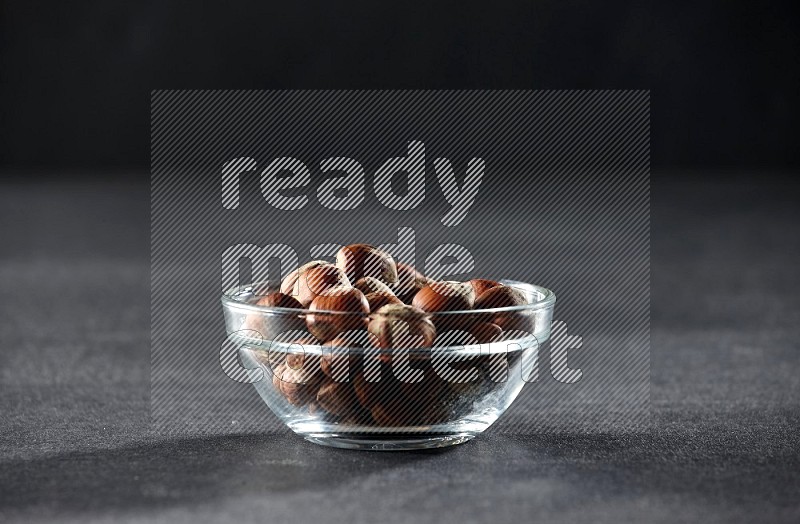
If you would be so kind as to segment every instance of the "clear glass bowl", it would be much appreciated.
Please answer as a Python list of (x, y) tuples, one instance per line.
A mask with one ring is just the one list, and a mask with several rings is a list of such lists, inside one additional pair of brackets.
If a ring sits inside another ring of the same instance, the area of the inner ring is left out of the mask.
[[(381, 318), (377, 312), (366, 315), (258, 306), (253, 303), (274, 287), (261, 283), (236, 288), (224, 294), (222, 300), (228, 337), (237, 346), (245, 367), (264, 369), (264, 379), (253, 385), (272, 412), (297, 434), (317, 444), (356, 449), (394, 450), (439, 447), (466, 442), (482, 432), (499, 418), (519, 394), (536, 361), (539, 348), (549, 341), (555, 296), (549, 289), (516, 281), (501, 281), (523, 293), (528, 304), (504, 308), (428, 314), (407, 323), (396, 318)], [(417, 323), (433, 323), (437, 333), (432, 347), (421, 347), (421, 337), (391, 348), (380, 348), (376, 338), (367, 329), (378, 322), (388, 322), (394, 333), (414, 334)], [(307, 332), (306, 319), (312, 315), (353, 328), (345, 335), (323, 345)], [(486, 327), (487, 322), (503, 328)]]

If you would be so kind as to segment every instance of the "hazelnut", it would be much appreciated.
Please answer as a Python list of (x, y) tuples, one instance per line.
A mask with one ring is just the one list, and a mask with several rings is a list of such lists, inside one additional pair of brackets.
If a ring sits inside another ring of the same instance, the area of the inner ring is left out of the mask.
[(272, 371), (272, 384), (276, 391), (280, 392), (280, 377), (283, 372), (285, 368), (285, 364), (279, 364), (271, 367)]
[(401, 300), (392, 293), (380, 292), (373, 292), (365, 295), (370, 307), (370, 311), (375, 311), (388, 304), (404, 304)]
[[(269, 343), (266, 353), (269, 361), (273, 366), (286, 363), (287, 359), (292, 362), (292, 367), (301, 367), (303, 364), (303, 353), (306, 346), (312, 346), (320, 344), (306, 329), (299, 329), (297, 330), (285, 331), (268, 341)], [(311, 362), (309, 366), (316, 363)], [(305, 324), (301, 327), (305, 328)]]
[(387, 284), (394, 284), (398, 278), (396, 263), (392, 257), (386, 252), (368, 244), (351, 244), (340, 249), (336, 255), (336, 264), (347, 276), (352, 281), (356, 281), (364, 277), (373, 277)]
[(355, 282), (352, 286), (361, 291), (366, 295), (375, 292), (380, 292), (394, 295), (390, 287), (376, 278), (372, 277), (362, 277)]
[(465, 313), (451, 319), (447, 319), (443, 316), (434, 319), (435, 324), (449, 326), (449, 330), (443, 328), (437, 331), (436, 347), (461, 346), (491, 343), (499, 338), (503, 329), (491, 322), (492, 318), (479, 313)]
[(356, 330), (365, 326), (366, 322), (366, 316), (369, 312), (369, 304), (361, 291), (351, 287), (340, 286), (328, 289), (320, 294), (311, 302), (309, 309), (321, 313), (309, 313), (305, 319), (309, 330), (318, 340), (325, 342), (331, 340), (340, 333), (350, 330)]
[(266, 351), (262, 348), (251, 348), (243, 347), (240, 351), (246, 351), (250, 357), (254, 359), (260, 366), (271, 373), (273, 373), (277, 366), (282, 365), (284, 361), (282, 353)]
[[(289, 351), (286, 355), (285, 359), (285, 363), (288, 368), (298, 370), (302, 369), (312, 374), (321, 367), (321, 355), (305, 352), (305, 347), (318, 344), (315, 339), (300, 339), (291, 342), (289, 346)], [(299, 345), (302, 351), (297, 351)]]
[(469, 327), (469, 333), (476, 339), (479, 344), (491, 343), (499, 338), (502, 332), (502, 328), (494, 323), (488, 322), (478, 322)]
[(410, 304), (414, 296), (423, 288), (434, 281), (425, 276), (415, 268), (409, 264), (398, 262), (397, 264), (398, 278), (397, 282), (391, 286), (393, 292), (404, 303)]
[(436, 335), (436, 330), (433, 324), (424, 311), (412, 306), (401, 304), (387, 304), (375, 312), (370, 318), (368, 329), (377, 339), (378, 346), (383, 349), (400, 348), (431, 347)]
[(483, 293), (475, 302), (475, 309), (490, 309), (517, 306), (523, 305), (527, 303), (525, 296), (521, 291), (509, 286), (501, 285), (490, 289)]
[(293, 369), (284, 364), (275, 369), (276, 373), (273, 377), (273, 384), (286, 399), (290, 403), (296, 406), (304, 406), (314, 399), (319, 388), (320, 374), (316, 373), (310, 373), (304, 369)]
[(486, 291), (490, 289), (502, 285), (498, 282), (493, 280), (485, 279), (473, 279), (468, 282), (473, 288), (475, 295), (476, 299), (482, 295)]
[[(305, 327), (302, 317), (287, 314), (270, 315), (257, 312), (248, 314), (242, 326), (242, 329), (250, 329), (256, 331), (266, 340), (270, 340), (283, 333), (294, 330), (301, 330)], [(275, 307), (297, 309), (302, 309), (303, 307), (298, 301), (289, 295), (278, 292), (274, 292), (260, 298), (254, 305), (266, 307)]]
[[(500, 308), (521, 306), (527, 304), (526, 296), (520, 291), (512, 287), (502, 285), (491, 289), (482, 294), (475, 303), (475, 309), (479, 310)], [(490, 321), (504, 330), (515, 330), (529, 333), (532, 328), (532, 319), (526, 311), (501, 311), (493, 313), (488, 313), (482, 316), (488, 321)]]
[(297, 283), (297, 294), (295, 298), (305, 307), (308, 307), (314, 299), (325, 291), (332, 288), (343, 286), (350, 287), (350, 282), (346, 275), (338, 268), (332, 264), (325, 264), (316, 266), (306, 270), (299, 277)]
[(353, 388), (352, 384), (348, 383), (337, 382), (329, 378), (325, 378), (321, 384), (316, 395), (316, 401), (325, 410), (334, 415), (341, 417), (345, 417), (355, 412), (360, 410), (360, 405)]
[(370, 409), (376, 405), (379, 399), (379, 393), (381, 390), (381, 382), (371, 382), (367, 380), (363, 372), (356, 373), (353, 383), (354, 391), (359, 402), (365, 409)]
[(471, 309), (475, 300), (475, 292), (471, 285), (459, 282), (442, 281), (429, 284), (418, 292), (413, 298), (412, 305), (424, 311), (432, 313), (440, 312), (459, 311), (467, 310)]
[(362, 358), (358, 351), (349, 351), (353, 349), (372, 347), (370, 340), (371, 336), (367, 331), (353, 331), (339, 334), (333, 339), (324, 344), (320, 365), (323, 373), (337, 381), (345, 382), (359, 370)]
[(290, 272), (283, 280), (280, 287), (280, 292), (290, 295), (295, 296), (297, 295), (297, 285), (299, 277), (309, 269), (325, 265), (333, 265), (329, 262), (324, 260), (315, 260), (309, 262)]
[(533, 313), (522, 311), (512, 311), (510, 312), (499, 312), (493, 317), (492, 321), (502, 328), (504, 336), (509, 336), (511, 338), (521, 338), (534, 333), (535, 322)]
[(273, 292), (262, 297), (254, 304), (258, 306), (287, 308), (292, 309), (302, 309), (302, 305), (292, 296), (279, 292)]
[(452, 315), (445, 314), (436, 316), (436, 313), (471, 310), (475, 295), (473, 287), (467, 283), (444, 281), (431, 283), (416, 294), (412, 302), (413, 305), (423, 310), (434, 314), (432, 318), (438, 331), (464, 330), (465, 326), (473, 319), (464, 314)]

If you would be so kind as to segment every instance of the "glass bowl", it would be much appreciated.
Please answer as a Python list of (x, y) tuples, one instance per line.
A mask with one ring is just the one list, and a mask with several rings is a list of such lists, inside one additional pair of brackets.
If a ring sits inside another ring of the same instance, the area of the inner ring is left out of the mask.
[[(390, 315), (325, 312), (254, 305), (260, 297), (276, 288), (265, 282), (239, 287), (223, 294), (222, 301), (228, 337), (238, 348), (244, 366), (264, 369), (264, 378), (253, 385), (272, 412), (295, 432), (313, 443), (353, 449), (395, 450), (439, 447), (466, 442), (482, 432), (498, 419), (518, 395), (537, 362), (539, 348), (549, 341), (555, 294), (544, 287), (508, 280), (500, 282), (523, 292), (527, 303), (521, 306), (420, 315), (410, 319), (399, 319)], [(306, 319), (315, 315), (349, 329), (324, 345), (312, 336), (306, 328)], [(396, 342), (392, 347), (380, 347), (373, 326), (390, 326)], [(416, 327), (433, 325), (437, 333), (431, 347), (426, 347)]]

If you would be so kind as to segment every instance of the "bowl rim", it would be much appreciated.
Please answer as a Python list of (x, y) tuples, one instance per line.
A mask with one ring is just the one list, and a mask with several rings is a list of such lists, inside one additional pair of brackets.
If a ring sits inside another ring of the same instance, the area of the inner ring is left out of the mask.
[[(261, 285), (267, 284), (269, 281), (259, 281), (232, 288), (224, 292), (221, 296), (221, 301), (224, 307), (257, 313), (275, 315), (279, 314), (292, 315), (307, 315), (312, 314), (361, 316), (368, 317), (378, 312), (363, 313), (340, 311), (314, 310), (267, 306), (261, 306), (244, 302), (234, 297)], [(526, 288), (542, 296), (540, 300), (518, 306), (509, 306), (500, 308), (476, 309), (428, 313), (429, 315), (442, 316), (469, 315), (485, 313), (524, 311), (536, 311), (550, 307), (556, 302), (556, 296), (554, 292), (542, 286), (509, 279), (503, 279), (498, 281), (504, 285), (525, 291)]]

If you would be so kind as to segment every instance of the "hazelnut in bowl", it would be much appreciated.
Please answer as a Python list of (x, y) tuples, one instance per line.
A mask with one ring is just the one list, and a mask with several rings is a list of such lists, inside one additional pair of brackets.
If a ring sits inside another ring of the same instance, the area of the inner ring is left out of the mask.
[(393, 293), (397, 282), (387, 281), (398, 274), (381, 258), (370, 277), (384, 282), (354, 283), (366, 277), (355, 270), (337, 274), (320, 285), (303, 285), (303, 272), (290, 278), (302, 281), (294, 288), (303, 295), (299, 301), (285, 284), (255, 283), (230, 290), (221, 297), (228, 336), (237, 346), (245, 367), (264, 369), (263, 379), (253, 384), (269, 409), (293, 431), (314, 443), (354, 449), (395, 450), (440, 447), (469, 441), (494, 423), (518, 396), (535, 361), (540, 346), (549, 340), (555, 295), (543, 287), (512, 281), (435, 282), (427, 279), (413, 292)]

